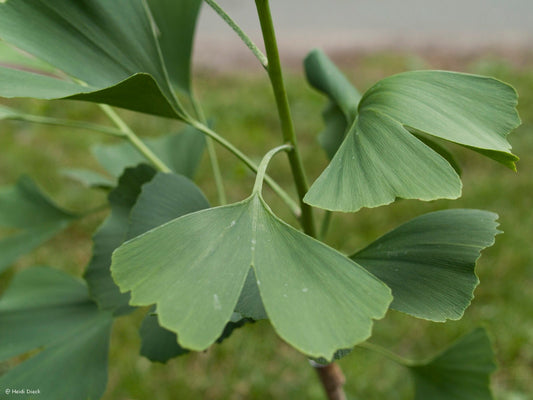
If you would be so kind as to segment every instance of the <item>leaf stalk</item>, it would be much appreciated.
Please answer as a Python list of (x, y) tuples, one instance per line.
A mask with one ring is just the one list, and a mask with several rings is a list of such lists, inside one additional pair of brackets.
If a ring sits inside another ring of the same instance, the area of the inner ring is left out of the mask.
[(252, 52), (255, 56), (260, 62), (265, 69), (268, 67), (268, 60), (267, 58), (249, 37), (229, 15), (213, 0), (205, 0), (206, 3), (228, 24)]
[(406, 367), (412, 367), (420, 364), (421, 363), (411, 359), (405, 358), (379, 345), (369, 342), (364, 342), (358, 345), (358, 346), (378, 353), (396, 363), (402, 365)]
[[(212, 169), (218, 196), (220, 205), (224, 205), (227, 204), (227, 199), (222, 176), (220, 167), (212, 137), (207, 137), (206, 142), (207, 150)], [(190, 98), (194, 111), (199, 119), (203, 124), (207, 124), (207, 120), (202, 109), (195, 96), (191, 94)]]
[(172, 172), (170, 168), (151, 150), (144, 143), (110, 106), (103, 104), (99, 104), (100, 107), (104, 112), (115, 124), (124, 135), (125, 138), (129, 140), (132, 145), (149, 161), (160, 171), (166, 173)]
[[(251, 170), (257, 173), (258, 167), (252, 160), (227, 140), (199, 121), (192, 120), (188, 120), (187, 123), (202, 132), (227, 149), (239, 159)], [(264, 180), (271, 188), (288, 206), (293, 214), (299, 219), (301, 215), (301, 210), (297, 203), (269, 176), (266, 174)]]
[(262, 188), (264, 179), (266, 174), (266, 170), (273, 156), (282, 151), (292, 151), (292, 145), (285, 144), (275, 148), (271, 150), (264, 156), (259, 165), (254, 186), (253, 190), (253, 194), (259, 194)]

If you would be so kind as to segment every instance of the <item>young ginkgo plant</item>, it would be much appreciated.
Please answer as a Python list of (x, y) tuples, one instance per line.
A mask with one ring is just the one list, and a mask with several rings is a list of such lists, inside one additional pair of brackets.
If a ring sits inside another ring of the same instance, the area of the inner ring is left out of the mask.
[[(517, 160), (505, 136), (519, 125), (515, 89), (493, 78), (445, 71), (412, 71), (382, 79), (361, 95), (324, 53), (315, 49), (305, 58), (305, 72), (310, 85), (328, 98), (323, 115), (325, 128), (318, 138), (331, 163), (309, 187), (289, 107), (268, 0), (255, 0), (264, 41), (265, 54), (213, 0), (205, 0), (235, 31), (263, 66), (273, 90), (282, 133), (276, 149), (257, 149), (266, 155), (258, 164), (209, 124), (192, 89), (190, 65), (196, 21), (202, 0), (6, 0), (0, 1), (0, 35), (3, 58), (0, 68), (0, 96), (5, 98), (66, 99), (96, 103), (112, 122), (113, 126), (30, 114), (2, 105), (0, 118), (87, 129), (124, 139), (124, 144), (97, 147), (94, 154), (110, 176), (83, 169), (70, 172), (91, 186), (108, 190), (109, 214), (93, 236), (93, 255), (81, 279), (49, 267), (31, 267), (16, 272), (0, 299), (0, 361), (27, 354), (17, 365), (0, 376), (0, 389), (39, 388), (38, 399), (99, 399), (105, 391), (110, 330), (115, 320), (145, 306), (146, 316), (140, 328), (142, 356), (161, 363), (191, 351), (203, 351), (256, 320), (266, 319), (280, 338), (308, 357), (318, 372), (329, 399), (344, 399), (342, 373), (334, 360), (345, 356), (357, 345), (378, 349), (368, 341), (374, 320), (383, 318), (389, 308), (423, 319), (442, 322), (461, 318), (479, 281), (473, 269), (481, 251), (495, 242), (497, 214), (474, 209), (452, 209), (419, 216), (348, 256), (321, 242), (314, 216), (317, 208), (326, 210), (322, 233), (332, 212), (350, 212), (387, 205), (399, 198), (425, 200), (459, 198), (462, 186), (456, 162), (443, 144), (453, 142), (513, 169)], [(416, 399), (490, 399), (489, 376), (496, 367), (486, 331), (477, 329), (432, 359), (418, 362), (392, 357), (410, 370)], [(0, 272), (10, 268), (15, 261), (84, 216), (60, 208), (28, 177), (22, 177), (15, 185), (0, 189), (0, 225), (10, 234), (0, 239)], [(217, 144), (228, 150), (257, 176), (251, 194), (237, 203), (227, 204), (215, 148)], [(141, 140), (115, 111), (115, 107), (180, 121), (185, 127), (180, 133)], [(211, 205), (192, 179), (206, 147), (219, 196), (217, 204)], [(288, 157), (294, 187), (283, 187), (266, 173), (272, 157)], [(300, 224), (290, 226), (274, 213), (263, 197), (264, 185), (278, 195)]]

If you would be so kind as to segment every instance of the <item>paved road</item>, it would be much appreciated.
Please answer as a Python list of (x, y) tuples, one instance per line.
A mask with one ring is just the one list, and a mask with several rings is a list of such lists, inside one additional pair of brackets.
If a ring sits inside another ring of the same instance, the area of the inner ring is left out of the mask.
[[(285, 54), (302, 54), (312, 47), (321, 47), (327, 50), (360, 49), (367, 50), (394, 47), (418, 48), (431, 46), (468, 51), (473, 48), (486, 47), (513, 47), (533, 49), (533, 0), (270, 0), (282, 49)], [(210, 57), (216, 58), (222, 53), (232, 53), (237, 59), (243, 55), (240, 44), (233, 33), (207, 5), (203, 10), (198, 28), (199, 50), (198, 58), (203, 60)], [(262, 41), (253, 0), (219, 0), (219, 4), (235, 19), (256, 42)]]

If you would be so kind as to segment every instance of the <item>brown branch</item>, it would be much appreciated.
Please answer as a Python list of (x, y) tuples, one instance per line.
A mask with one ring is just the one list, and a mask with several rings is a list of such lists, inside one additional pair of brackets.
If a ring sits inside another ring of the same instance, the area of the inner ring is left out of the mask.
[(317, 373), (326, 393), (328, 400), (346, 400), (346, 396), (343, 389), (343, 385), (345, 384), (345, 377), (340, 367), (335, 363), (324, 365), (311, 361), (311, 364)]

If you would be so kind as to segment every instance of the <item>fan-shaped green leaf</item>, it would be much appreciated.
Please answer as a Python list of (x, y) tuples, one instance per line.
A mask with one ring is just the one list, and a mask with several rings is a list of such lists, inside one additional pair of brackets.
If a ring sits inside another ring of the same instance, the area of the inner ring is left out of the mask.
[(427, 200), (442, 198), (455, 198), (460, 195), (461, 183), (457, 175), (443, 158), (413, 136), (410, 131), (428, 134), (463, 145), (513, 168), (517, 157), (510, 153), (510, 146), (505, 136), (520, 123), (516, 110), (516, 93), (512, 88), (495, 79), (465, 74), (440, 71), (417, 71), (395, 75), (379, 82), (365, 93), (358, 105), (358, 115), (331, 163), (312, 186), (305, 198), (308, 203), (325, 209), (341, 211), (356, 211), (363, 207), (374, 207), (390, 203), (397, 197)]
[(128, 168), (120, 178), (117, 187), (110, 192), (108, 198), (111, 208), (111, 213), (99, 228), (93, 237), (93, 255), (84, 273), (84, 277), (88, 284), (91, 296), (97, 303), (101, 309), (112, 310), (117, 314), (121, 314), (130, 311), (128, 304), (129, 296), (125, 294), (121, 294), (110, 275), (111, 256), (113, 251), (125, 241), (129, 226), (129, 214), (141, 191), (142, 185), (151, 180), (155, 176), (155, 171), (147, 165), (140, 165), (134, 168)]
[[(169, 221), (189, 213), (210, 207), (209, 203), (201, 191), (189, 180), (185, 177), (173, 174), (158, 173), (152, 180), (144, 185), (136, 203), (130, 214), (130, 225), (127, 236), (129, 238), (135, 237)], [(146, 315), (140, 330), (141, 340), (141, 354), (153, 361), (165, 362), (172, 358), (189, 352), (178, 344), (176, 334), (159, 326), (153, 310)], [(216, 341), (220, 343), (223, 339), (231, 334), (232, 330), (242, 325), (245, 321), (239, 315), (237, 319), (233, 318), (225, 328), (225, 333)]]
[(477, 210), (458, 209), (433, 212), (416, 218), (391, 231), (351, 257), (355, 261), (384, 282), (391, 288), (394, 299), (390, 307), (417, 317), (443, 322), (447, 319), (460, 319), (473, 298), (473, 292), (479, 281), (474, 271), (475, 265), (483, 249), (493, 244), (495, 235), (499, 233), (497, 229), (497, 215), (489, 212)]
[[(172, 134), (152, 139), (145, 139), (144, 142), (165, 164), (175, 172), (193, 178), (201, 159), (205, 146), (205, 138), (203, 134), (191, 127), (186, 127), (179, 133)], [(111, 145), (95, 145), (92, 150), (94, 155), (100, 164), (113, 176), (120, 176), (125, 168), (134, 166), (140, 163), (146, 162), (145, 158), (128, 142)]]
[(204, 210), (183, 216), (123, 244), (113, 255), (112, 274), (122, 291), (131, 291), (131, 305), (157, 304), (157, 312), (161, 326), (177, 333), (179, 342), (183, 347), (201, 351), (213, 343), (220, 335), (233, 314), (250, 269), (254, 270), (261, 298), (270, 321), (280, 336), (305, 354), (330, 359), (337, 349), (351, 347), (369, 336), (373, 318), (383, 317), (391, 299), (389, 289), (361, 267), (334, 250), (287, 225), (275, 217), (259, 195), (255, 192), (251, 197), (240, 203)]
[[(326, 126), (323, 132), (319, 133), (318, 140), (330, 159), (332, 159), (343, 141), (349, 128), (353, 123), (357, 115), (357, 108), (362, 96), (358, 92), (325, 54), (320, 50), (314, 50), (305, 58), (304, 65), (308, 82), (316, 89), (322, 92), (329, 97), (329, 101), (322, 114)], [(448, 150), (425, 136), (412, 132), (418, 138), (448, 161), (460, 176), (461, 168)]]
[(190, 94), (190, 69), (192, 48), (197, 18), (202, 4), (202, 0), (180, 0), (179, 2), (174, 0), (148, 0), (148, 4), (150, 8), (156, 27), (156, 34), (162, 53), (165, 64), (171, 83), (185, 93)]
[(446, 140), (475, 148), (496, 151), (511, 161), (516, 161), (517, 157), (510, 153), (511, 146), (506, 139), (507, 134), (521, 123), (516, 110), (517, 94), (513, 88), (495, 79), (481, 76), (442, 71), (413, 71), (392, 76), (384, 79), (367, 91), (360, 102), (359, 110), (369, 108), (382, 112), (409, 127)]
[[(67, 74), (86, 83), (87, 87), (39, 75), (4, 68), (0, 68), (0, 96), (8, 97), (65, 98), (99, 102), (143, 112), (175, 118), (183, 118), (184, 111), (172, 92), (151, 21), (146, 6), (142, 0), (111, 2), (104, 0), (81, 0), (74, 2), (65, 0), (32, 1), (22, 0), (11, 0), (0, 4), (0, 38), (62, 70)], [(143, 96), (131, 96), (142, 92)]]
[(410, 371), (414, 377), (416, 390), (415, 400), (492, 400), (492, 396), (490, 388), (490, 376), (496, 369), (491, 343), (485, 330), (480, 328), (465, 336), (438, 356), (426, 362), (410, 367)]
[(364, 110), (359, 116), (332, 161), (313, 185), (304, 198), (307, 203), (326, 209), (336, 211), (356, 211), (363, 207), (383, 205), (393, 202), (396, 197), (430, 200), (438, 198), (458, 198), (461, 192), (461, 182), (459, 177), (447, 161), (409, 133), (401, 124), (385, 115), (371, 110)]
[(42, 351), (18, 365), (0, 377), (0, 390), (4, 393), (6, 389), (25, 389), (39, 390), (38, 398), (46, 400), (68, 399), (77, 400), (96, 399), (101, 397), (105, 389), (107, 378), (107, 362), (109, 337), (112, 319), (110, 314), (99, 310), (95, 304), (89, 299), (86, 286), (82, 282), (59, 271), (43, 267), (38, 267), (26, 270), (16, 275), (11, 284), (0, 299), (0, 359), (4, 360), (31, 350), (45, 347)]
[(156, 173), (152, 168), (146, 165), (140, 165), (134, 168), (128, 168), (121, 177), (117, 186), (109, 195), (109, 200), (111, 207), (111, 214), (101, 226), (93, 238), (94, 243), (93, 256), (85, 272), (85, 278), (88, 282), (91, 294), (101, 308), (114, 310), (115, 314), (120, 314), (130, 311), (128, 304), (129, 295), (120, 293), (110, 274), (111, 253), (127, 239), (134, 237), (170, 220), (190, 212), (210, 207), (202, 192), (189, 180), (185, 177), (173, 174)]
[(40, 190), (28, 176), (22, 176), (15, 186), (0, 188), (0, 227), (9, 228), (14, 230), (13, 234), (0, 238), (0, 272), (8, 267), (21, 256), (29, 252), (61, 231), (79, 217), (59, 208), (46, 196)]

